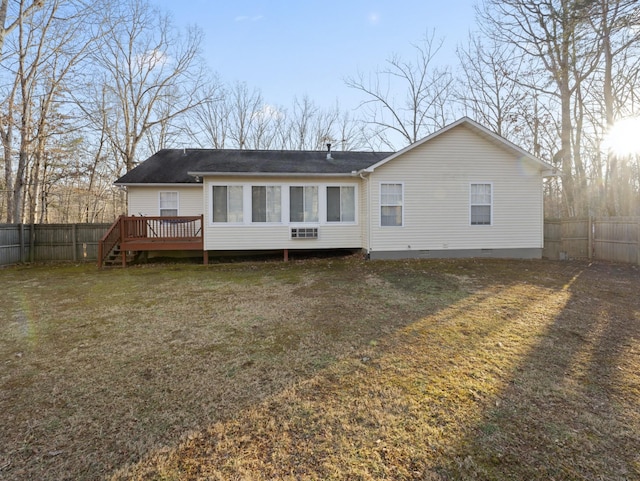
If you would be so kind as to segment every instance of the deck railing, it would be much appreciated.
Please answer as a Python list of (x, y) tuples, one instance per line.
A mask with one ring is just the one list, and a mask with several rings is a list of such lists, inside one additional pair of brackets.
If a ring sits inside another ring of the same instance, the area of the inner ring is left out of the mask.
[(98, 267), (102, 267), (104, 261), (117, 244), (121, 242), (122, 236), (122, 221), (125, 216), (121, 214), (111, 226), (100, 240), (98, 244)]
[(202, 239), (202, 216), (179, 216), (137, 217), (133, 216), (131, 217), (125, 217), (123, 221), (123, 241), (125, 244), (131, 242), (136, 242), (142, 239), (148, 239), (152, 241), (191, 240)]
[(124, 265), (125, 251), (181, 250), (203, 250), (203, 216), (159, 216), (155, 217), (135, 216), (126, 216), (122, 215), (114, 223), (100, 241), (99, 248), (98, 266), (101, 267), (114, 248), (119, 245)]

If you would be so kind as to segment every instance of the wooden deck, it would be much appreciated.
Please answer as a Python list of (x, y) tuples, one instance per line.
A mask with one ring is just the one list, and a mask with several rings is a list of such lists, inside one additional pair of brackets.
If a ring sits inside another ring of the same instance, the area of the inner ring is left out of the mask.
[(117, 261), (126, 267), (128, 253), (145, 251), (188, 250), (195, 251), (202, 251), (204, 263), (208, 262), (207, 251), (204, 250), (203, 235), (203, 216), (147, 217), (126, 216), (122, 215), (114, 223), (100, 241), (98, 256), (98, 267)]

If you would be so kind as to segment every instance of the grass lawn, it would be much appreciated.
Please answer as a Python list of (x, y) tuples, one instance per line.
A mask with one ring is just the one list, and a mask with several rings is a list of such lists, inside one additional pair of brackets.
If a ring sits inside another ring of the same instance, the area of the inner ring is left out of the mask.
[(368, 262), (354, 257), (284, 262), (255, 262), (209, 265), (160, 265), (100, 270), (89, 264), (0, 268), (0, 480), (178, 480), (187, 479), (244, 480), (299, 479), (388, 480), (627, 480), (640, 479), (640, 275), (637, 267), (569, 262), (481, 260)]

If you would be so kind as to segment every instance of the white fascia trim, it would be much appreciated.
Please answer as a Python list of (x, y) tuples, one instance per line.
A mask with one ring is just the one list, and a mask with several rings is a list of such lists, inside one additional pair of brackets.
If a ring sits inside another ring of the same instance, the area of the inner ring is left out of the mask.
[(121, 187), (174, 187), (172, 188), (181, 187), (196, 187), (201, 188), (203, 183), (199, 183), (114, 183), (114, 185)]
[(360, 171), (366, 173), (372, 172), (377, 168), (383, 165), (401, 155), (462, 124), (464, 124), (490, 137), (494, 140), (517, 153), (521, 156), (540, 167), (543, 175), (547, 175), (546, 172), (554, 172), (556, 169), (551, 165), (536, 157), (504, 138), (495, 133), (478, 123), (467, 117), (463, 117), (458, 120), (429, 135), (422, 139), (415, 142), (369, 167)]
[(291, 178), (308, 177), (332, 178), (339, 177), (352, 177), (357, 176), (357, 172), (341, 173), (326, 173), (322, 174), (316, 173), (265, 173), (253, 172), (249, 173), (243, 172), (188, 172), (189, 175), (205, 177), (246, 177), (250, 178), (259, 177), (293, 177)]

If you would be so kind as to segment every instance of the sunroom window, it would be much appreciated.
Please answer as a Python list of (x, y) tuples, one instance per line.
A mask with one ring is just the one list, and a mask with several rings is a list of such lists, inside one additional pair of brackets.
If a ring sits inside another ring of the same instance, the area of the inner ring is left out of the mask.
[(212, 219), (214, 223), (243, 223), (243, 186), (212, 186), (212, 210), (213, 214)]
[(318, 222), (318, 186), (290, 186), (290, 222)]
[(281, 213), (282, 209), (281, 202), (281, 186), (252, 186), (252, 222), (256, 223), (263, 222), (268, 222), (277, 223), (281, 222)]
[(327, 188), (327, 222), (355, 222), (355, 188), (352, 186), (347, 186), (335, 187), (331, 186)]

